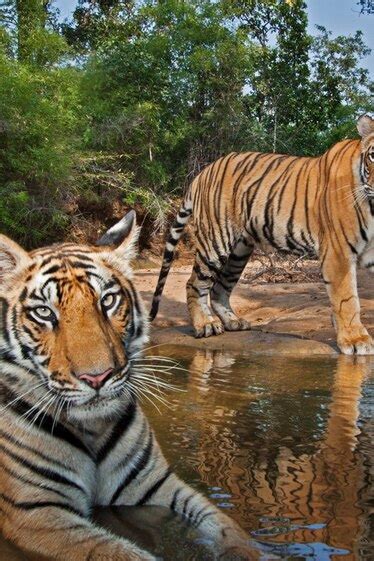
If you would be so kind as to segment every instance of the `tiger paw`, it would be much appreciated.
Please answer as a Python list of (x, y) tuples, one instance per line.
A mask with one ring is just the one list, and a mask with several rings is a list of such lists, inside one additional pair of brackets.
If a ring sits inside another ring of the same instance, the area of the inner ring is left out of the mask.
[(355, 354), (360, 355), (370, 355), (374, 354), (374, 344), (373, 340), (368, 333), (363, 327), (347, 333), (338, 336), (338, 346), (343, 354), (351, 355)]
[(201, 326), (195, 326), (194, 329), (196, 338), (209, 337), (213, 335), (218, 335), (224, 333), (224, 327), (221, 320), (218, 319), (208, 322)]
[(224, 322), (224, 326), (225, 330), (230, 331), (235, 331), (250, 330), (251, 326), (249, 322), (243, 318), (234, 318), (236, 319), (231, 319)]

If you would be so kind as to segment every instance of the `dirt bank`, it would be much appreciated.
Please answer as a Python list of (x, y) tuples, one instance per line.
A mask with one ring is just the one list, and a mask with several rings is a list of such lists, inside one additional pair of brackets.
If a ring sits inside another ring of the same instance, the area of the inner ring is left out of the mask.
[[(235, 311), (250, 321), (253, 327), (252, 331), (226, 334), (206, 339), (194, 339), (189, 323), (187, 311), (185, 286), (190, 274), (191, 266), (174, 267), (170, 273), (165, 289), (158, 316), (152, 325), (152, 343), (175, 343), (201, 348), (235, 350), (244, 350), (264, 354), (335, 354), (337, 350), (335, 342), (335, 334), (331, 321), (331, 310), (324, 285), (320, 282), (282, 283), (249, 283), (244, 279), (253, 277), (253, 265), (250, 265), (243, 275), (244, 280), (239, 283), (232, 296), (232, 304)], [(374, 336), (374, 317), (373, 276), (364, 271), (360, 271), (358, 277), (359, 291), (362, 311), (362, 321)], [(157, 282), (158, 268), (143, 268), (136, 271), (136, 282), (148, 308)]]

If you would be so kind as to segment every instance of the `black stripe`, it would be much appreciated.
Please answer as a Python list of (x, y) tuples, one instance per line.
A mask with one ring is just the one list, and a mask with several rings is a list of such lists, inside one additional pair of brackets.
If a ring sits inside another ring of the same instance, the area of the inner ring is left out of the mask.
[[(23, 325), (22, 327), (23, 331), (27, 334), (34, 343), (39, 343), (39, 339), (37, 338), (36, 337), (32, 331), (26, 326), (28, 325)], [(29, 315), (27, 312), (27, 316), (29, 317)], [(33, 319), (33, 316), (32, 317)]]
[(11, 318), (12, 328), (13, 334), (16, 339), (18, 344), (19, 344), (23, 360), (24, 359), (30, 359), (31, 361), (31, 356), (33, 353), (32, 349), (29, 346), (22, 343), (19, 338), (18, 320), (16, 308), (12, 308)]
[(170, 468), (168, 468), (164, 476), (157, 482), (144, 494), (142, 498), (137, 501), (136, 505), (143, 505), (147, 503), (151, 497), (155, 494), (168, 478), (171, 474), (172, 472)]
[(24, 287), (19, 297), (20, 302), (22, 302), (26, 299), (28, 294), (27, 287)]
[(216, 513), (210, 512), (208, 512), (202, 516), (198, 522), (196, 519), (196, 527), (200, 526), (204, 520), (210, 516), (214, 515)]
[(149, 460), (151, 453), (153, 445), (153, 436), (150, 432), (148, 443), (141, 456), (125, 478), (120, 484), (117, 488), (112, 497), (110, 504), (115, 503), (124, 488), (130, 484), (146, 466)]
[(117, 422), (112, 431), (108, 439), (98, 452), (96, 458), (98, 464), (103, 461), (113, 449), (124, 433), (128, 430), (134, 419), (137, 408), (135, 403), (131, 401), (127, 408), (125, 412)]
[(88, 269), (96, 268), (94, 267), (96, 266), (92, 263), (85, 263), (81, 261), (69, 261), (69, 265), (75, 268)]
[(187, 497), (184, 503), (183, 509), (182, 511), (182, 515), (186, 517), (187, 507), (190, 501), (193, 497), (193, 495), (189, 495), (191, 496)]
[[(82, 441), (69, 430), (60, 423), (55, 421), (49, 414), (43, 413), (43, 417), (38, 425), (38, 429), (40, 429), (52, 436), (63, 440), (72, 446), (91, 456), (90, 452)], [(9, 407), (16, 413), (22, 415), (28, 412), (32, 406), (23, 400), (21, 400)]]
[(4, 360), (10, 362), (12, 362), (17, 359), (16, 358), (9, 350), (4, 349), (0, 349), (0, 358)]
[(207, 507), (207, 506), (205, 503), (202, 508), (196, 513), (195, 513), (193, 521), (192, 519), (192, 524), (195, 525), (197, 524), (197, 521), (199, 517), (203, 514)]
[(179, 217), (181, 219), (189, 217), (192, 213), (192, 209), (185, 209), (181, 208), (178, 212), (177, 217), (177, 221)]
[(0, 429), (0, 436), (1, 436), (18, 447), (33, 453), (41, 459), (48, 462), (52, 463), (56, 466), (66, 469), (66, 465), (63, 463), (42, 453), (40, 450), (37, 450), (28, 445), (24, 442), (21, 442), (12, 436), (7, 434), (6, 432)]
[(65, 510), (79, 516), (84, 516), (84, 514), (80, 511), (68, 504), (64, 503), (55, 502), (49, 501), (45, 501), (41, 502), (37, 502), (35, 503), (31, 502), (27, 502), (15, 503), (14, 506), (21, 509), (26, 510), (32, 510), (42, 508), (54, 507), (56, 508)]
[(50, 501), (32, 502), (16, 502), (11, 499), (5, 495), (1, 493), (0, 498), (9, 504), (16, 508), (23, 510), (33, 510), (41, 508), (48, 508), (53, 507), (65, 510), (79, 516), (84, 516), (84, 514), (66, 503), (62, 503)]
[[(93, 263), (92, 258), (92, 254), (91, 252), (87, 254), (77, 252), (73, 250), (73, 251), (69, 250), (63, 251), (61, 255), (66, 256), (70, 258), (75, 258), (79, 260), (83, 260), (87, 262)], [(77, 246), (73, 246), (73, 248), (75, 247)]]
[(48, 268), (47, 270), (43, 271), (42, 270), (42, 274), (46, 275), (48, 274), (52, 274), (57, 272), (61, 269), (61, 265), (59, 263), (58, 265), (54, 265)]
[(32, 463), (19, 455), (12, 452), (2, 445), (0, 445), (0, 450), (6, 454), (17, 462), (21, 464), (27, 468), (31, 471), (41, 476), (46, 477), (51, 480), (61, 484), (70, 486), (75, 488), (85, 493), (85, 491), (80, 485), (75, 482), (56, 472), (48, 468), (42, 466), (38, 466)]
[(0, 301), (2, 309), (2, 314), (1, 312), (0, 316), (2, 319), (2, 326), (1, 332), (4, 337), (6, 343), (10, 343), (6, 320), (8, 315), (9, 305), (7, 301), (2, 297), (1, 296)]
[(174, 493), (170, 506), (170, 509), (175, 512), (176, 510), (176, 504), (178, 497), (181, 492), (181, 489), (177, 489)]
[[(39, 489), (40, 491), (41, 487), (40, 482), (36, 482), (31, 480), (26, 477), (22, 476), (15, 471), (3, 465), (2, 464), (0, 468), (6, 472), (18, 481), (21, 481), (26, 484)], [(43, 491), (48, 491), (56, 494), (60, 496), (65, 499), (69, 498), (65, 493), (47, 485), (43, 481), (42, 487)]]

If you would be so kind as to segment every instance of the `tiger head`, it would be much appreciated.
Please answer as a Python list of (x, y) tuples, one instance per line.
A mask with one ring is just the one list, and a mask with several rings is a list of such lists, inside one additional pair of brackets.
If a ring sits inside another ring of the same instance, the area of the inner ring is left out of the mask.
[(374, 199), (374, 116), (370, 114), (365, 114), (360, 117), (357, 122), (357, 127), (362, 140), (361, 143), (361, 159), (359, 172), (361, 185), (370, 201)]
[(0, 382), (10, 382), (17, 395), (27, 390), (28, 397), (36, 396), (44, 406), (57, 400), (68, 405), (72, 416), (78, 418), (112, 413), (121, 404), (131, 373), (131, 363), (147, 339), (147, 325), (142, 303), (134, 287), (129, 264), (138, 234), (134, 212), (131, 212), (105, 234), (96, 247), (66, 243), (27, 252), (10, 239), (0, 234), (0, 326)]

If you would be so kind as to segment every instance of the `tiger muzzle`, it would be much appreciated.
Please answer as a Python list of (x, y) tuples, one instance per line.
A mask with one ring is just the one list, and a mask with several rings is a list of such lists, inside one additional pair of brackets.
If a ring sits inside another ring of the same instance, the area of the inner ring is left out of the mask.
[(95, 389), (100, 389), (112, 375), (114, 372), (114, 368), (109, 368), (102, 373), (96, 374), (90, 374), (86, 373), (78, 375), (78, 379), (84, 381), (90, 386)]

